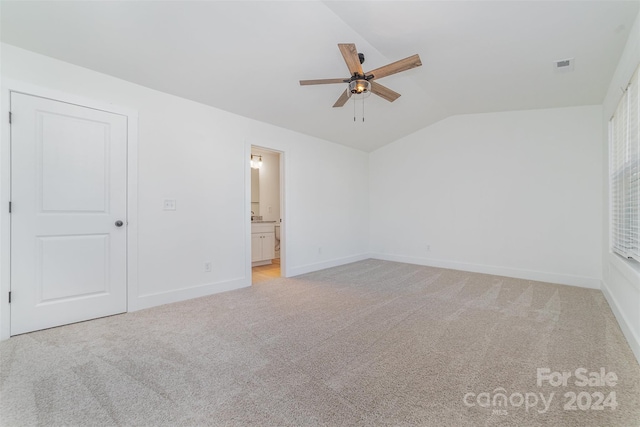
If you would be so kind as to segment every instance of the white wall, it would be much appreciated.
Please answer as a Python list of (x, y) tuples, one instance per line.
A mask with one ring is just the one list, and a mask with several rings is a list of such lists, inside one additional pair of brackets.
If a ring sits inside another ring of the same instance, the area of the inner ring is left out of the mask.
[[(247, 140), (254, 145), (284, 152), (284, 168), (281, 172), (287, 187), (284, 197), (285, 212), (281, 214), (284, 224), (282, 229), (288, 274), (295, 275), (335, 265), (339, 262), (367, 258), (369, 222), (368, 154), (362, 152), (300, 135), (292, 131), (287, 131), (266, 124), (260, 128), (254, 127), (248, 131)], [(300, 141), (308, 141), (308, 146), (300, 146)], [(310, 141), (319, 141), (312, 145)], [(295, 199), (291, 201), (292, 193)]]
[[(5, 44), (2, 48), (2, 80), (5, 87), (10, 79), (136, 110), (139, 114), (138, 238), (139, 258), (137, 299), (130, 302), (130, 308), (135, 309), (211, 293), (235, 287), (250, 285), (250, 223), (250, 175), (248, 163), (251, 144), (284, 151), (286, 200), (286, 276), (365, 258), (368, 247), (368, 154), (356, 150), (248, 119), (200, 104), (143, 87)], [(177, 199), (177, 211), (162, 211), (162, 201), (166, 198)], [(204, 273), (204, 261), (213, 261), (213, 273)], [(0, 185), (6, 200), (6, 179)], [(5, 228), (2, 243), (9, 241)], [(2, 288), (8, 291), (8, 283), (3, 279)], [(6, 321), (6, 304), (2, 316)]]
[(451, 117), (373, 152), (370, 157), (371, 219), (371, 251), (378, 258), (590, 287), (599, 288), (602, 271), (600, 249), (602, 218), (602, 195), (601, 106), (466, 115)]
[[(640, 263), (626, 260), (610, 251), (609, 238), (609, 195), (608, 172), (604, 172), (603, 179), (604, 204), (603, 209), (603, 232), (601, 242), (603, 261), (603, 291), (626, 337), (639, 362), (640, 360)], [(608, 142), (607, 130), (609, 120), (613, 114), (622, 95), (622, 88), (626, 87), (636, 69), (640, 63), (640, 14), (636, 19), (625, 48), (613, 77), (603, 104), (603, 143), (601, 147), (603, 154), (603, 170), (608, 171)]]

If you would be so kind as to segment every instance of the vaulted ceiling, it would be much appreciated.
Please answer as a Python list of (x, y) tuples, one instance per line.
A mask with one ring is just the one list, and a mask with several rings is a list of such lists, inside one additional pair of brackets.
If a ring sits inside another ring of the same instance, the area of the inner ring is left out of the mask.
[[(1, 41), (158, 90), (216, 107), (231, 112), (369, 152), (451, 115), (472, 113), (601, 104), (638, 10), (638, 1), (206, 1), (1, 1)], [(421, 56), (423, 66), (378, 81), (403, 95), (392, 104), (374, 95), (356, 103), (349, 101), (343, 108), (331, 108), (345, 85), (299, 86), (300, 79), (349, 77), (349, 73), (336, 44), (353, 42), (366, 58), (363, 68), (367, 71), (417, 53)], [(555, 72), (554, 61), (574, 57), (573, 72)]]

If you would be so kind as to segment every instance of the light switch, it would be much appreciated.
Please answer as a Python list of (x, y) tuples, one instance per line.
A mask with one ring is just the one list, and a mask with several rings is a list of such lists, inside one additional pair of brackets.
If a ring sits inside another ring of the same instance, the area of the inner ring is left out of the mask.
[(174, 199), (164, 199), (163, 208), (163, 210), (167, 211), (172, 210), (176, 210), (176, 200)]

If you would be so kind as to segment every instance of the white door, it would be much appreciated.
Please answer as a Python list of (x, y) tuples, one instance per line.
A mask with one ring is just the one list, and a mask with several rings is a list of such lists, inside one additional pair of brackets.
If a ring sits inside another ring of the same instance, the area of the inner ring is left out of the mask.
[(12, 114), (11, 135), (11, 335), (47, 328), (119, 313), (126, 311), (126, 224), (127, 120), (125, 116), (34, 96), (12, 93), (10, 101)]

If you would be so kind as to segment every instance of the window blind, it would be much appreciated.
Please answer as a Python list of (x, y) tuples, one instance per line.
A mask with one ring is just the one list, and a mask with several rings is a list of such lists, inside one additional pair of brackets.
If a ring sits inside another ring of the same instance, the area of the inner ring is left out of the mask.
[(609, 124), (610, 191), (610, 228), (611, 250), (625, 257), (640, 261), (640, 114), (639, 77), (637, 69), (624, 93)]

